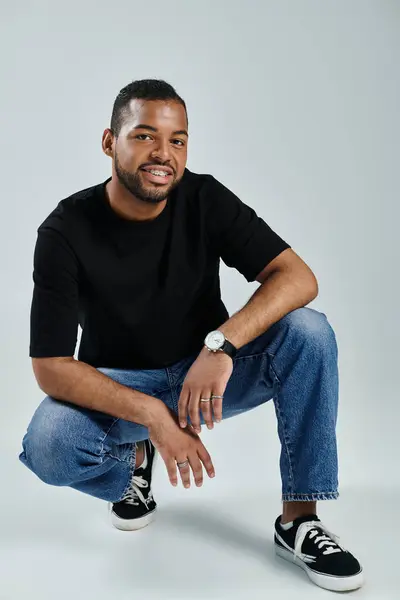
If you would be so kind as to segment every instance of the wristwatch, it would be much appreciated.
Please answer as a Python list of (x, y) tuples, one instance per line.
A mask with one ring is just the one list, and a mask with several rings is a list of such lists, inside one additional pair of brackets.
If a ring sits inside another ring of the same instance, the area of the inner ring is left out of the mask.
[(225, 353), (233, 359), (237, 352), (237, 348), (230, 342), (226, 339), (224, 334), (218, 330), (209, 332), (205, 339), (204, 343), (207, 349), (211, 352), (217, 352), (221, 351)]

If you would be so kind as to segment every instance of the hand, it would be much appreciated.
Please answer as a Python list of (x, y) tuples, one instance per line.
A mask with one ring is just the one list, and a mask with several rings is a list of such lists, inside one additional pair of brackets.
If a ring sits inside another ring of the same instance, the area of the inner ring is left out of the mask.
[(164, 405), (148, 427), (151, 441), (160, 454), (166, 466), (171, 484), (175, 487), (178, 483), (177, 472), (177, 463), (188, 461), (190, 463), (185, 467), (178, 468), (185, 489), (190, 487), (190, 470), (192, 470), (196, 485), (199, 487), (203, 484), (203, 464), (207, 473), (211, 478), (215, 476), (215, 472), (211, 457), (197, 434), (193, 430), (189, 425), (185, 430), (179, 427), (175, 414)]
[(214, 399), (208, 402), (201, 402), (200, 398), (211, 398), (212, 395), (223, 396), (228, 382), (233, 370), (233, 361), (228, 355), (222, 352), (213, 353), (204, 348), (203, 349), (187, 373), (180, 396), (178, 407), (179, 413), (179, 423), (182, 428), (186, 427), (187, 423), (187, 415), (189, 414), (191, 422), (196, 433), (201, 433), (200, 416), (200, 409), (202, 413), (206, 424), (209, 429), (214, 429), (212, 410), (213, 411), (216, 422), (220, 422), (222, 418), (222, 398)]

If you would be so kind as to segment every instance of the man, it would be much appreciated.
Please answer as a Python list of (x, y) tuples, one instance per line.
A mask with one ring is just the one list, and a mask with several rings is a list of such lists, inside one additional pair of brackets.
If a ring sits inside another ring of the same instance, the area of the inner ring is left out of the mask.
[[(318, 296), (317, 280), (308, 266), (258, 215), (212, 176), (195, 174), (187, 169), (188, 123), (185, 102), (168, 83), (154, 79), (132, 82), (119, 93), (114, 105), (110, 128), (103, 132), (102, 149), (112, 160), (112, 178), (62, 200), (39, 228), (35, 251), (30, 353), (36, 378), (46, 397), (35, 412), (23, 441), (22, 462), (47, 484), (68, 486), (109, 502), (112, 523), (121, 530), (136, 530), (151, 522), (157, 506), (150, 487), (156, 450), (163, 457), (172, 485), (177, 485), (179, 475), (186, 488), (192, 479), (201, 487), (204, 468), (210, 478), (215, 474), (211, 458), (200, 438), (201, 423), (212, 429), (220, 420), (251, 409), (273, 398), (282, 448), (281, 463), (283, 512), (275, 522), (275, 545), (278, 555), (303, 567), (313, 582), (335, 592), (360, 588), (364, 577), (359, 562), (339, 545), (317, 517), (316, 501), (337, 498), (337, 455), (335, 431), (338, 399), (337, 347), (335, 335), (325, 315), (304, 306)], [(238, 270), (247, 279), (261, 284), (244, 308), (230, 318), (220, 296), (219, 259)], [(78, 359), (74, 359), (78, 322), (83, 327)]]

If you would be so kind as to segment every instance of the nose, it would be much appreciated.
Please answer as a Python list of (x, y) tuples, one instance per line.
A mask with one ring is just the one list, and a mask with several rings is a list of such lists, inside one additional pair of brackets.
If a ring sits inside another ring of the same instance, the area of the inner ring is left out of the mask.
[(165, 162), (170, 159), (171, 156), (170, 151), (170, 145), (168, 140), (159, 140), (156, 146), (152, 151), (151, 154), (152, 158), (155, 158), (162, 162)]

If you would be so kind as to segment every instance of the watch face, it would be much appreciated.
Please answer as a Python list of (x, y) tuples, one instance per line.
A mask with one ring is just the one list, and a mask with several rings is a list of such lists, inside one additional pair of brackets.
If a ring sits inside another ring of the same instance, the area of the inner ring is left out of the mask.
[(223, 345), (225, 341), (225, 337), (223, 333), (219, 331), (211, 331), (207, 336), (205, 342), (207, 347), (212, 350), (219, 350)]

